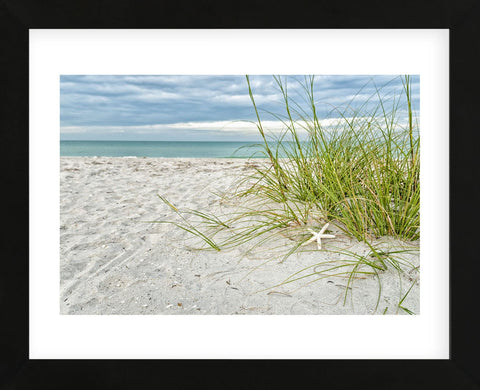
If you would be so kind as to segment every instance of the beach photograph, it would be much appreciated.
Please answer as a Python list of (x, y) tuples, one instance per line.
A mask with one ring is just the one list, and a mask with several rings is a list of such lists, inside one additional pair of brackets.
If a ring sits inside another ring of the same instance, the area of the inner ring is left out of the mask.
[(60, 315), (420, 315), (420, 75), (73, 75), (60, 75)]

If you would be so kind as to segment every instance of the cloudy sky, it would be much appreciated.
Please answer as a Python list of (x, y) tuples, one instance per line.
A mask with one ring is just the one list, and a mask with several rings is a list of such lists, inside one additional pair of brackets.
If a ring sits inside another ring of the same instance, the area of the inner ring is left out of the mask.
[[(257, 120), (248, 92), (248, 87), (245, 76), (192, 76), (130, 75), (102, 76), (62, 75), (60, 81), (60, 110), (61, 140), (118, 140), (257, 141), (259, 136), (255, 126), (248, 122)], [(326, 124), (338, 115), (331, 109), (345, 107), (355, 96), (354, 105), (360, 105), (376, 94), (375, 85), (387, 100), (402, 93), (402, 83), (400, 77), (389, 76), (315, 76), (315, 97), (318, 115)], [(278, 132), (284, 127), (280, 121), (269, 113), (285, 115), (285, 108), (279, 88), (273, 76), (250, 76), (251, 85), (264, 126)], [(282, 81), (286, 81), (288, 95), (303, 107), (304, 95), (301, 83), (305, 76), (281, 76)], [(419, 110), (419, 77), (414, 76), (412, 84), (414, 107)]]

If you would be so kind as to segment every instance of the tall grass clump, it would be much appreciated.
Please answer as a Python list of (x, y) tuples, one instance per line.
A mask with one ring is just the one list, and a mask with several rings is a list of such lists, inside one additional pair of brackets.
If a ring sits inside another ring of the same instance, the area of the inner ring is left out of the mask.
[(409, 76), (402, 77), (403, 90), (401, 95), (391, 97), (387, 100), (382, 94), (382, 90), (375, 85), (376, 93), (355, 109), (351, 103), (345, 108), (334, 107), (331, 111), (337, 119), (324, 121), (319, 119), (314, 94), (314, 77), (306, 77), (301, 85), (305, 93), (303, 106), (290, 98), (287, 91), (287, 82), (278, 76), (274, 78), (283, 98), (285, 114), (272, 114), (284, 124), (285, 130), (279, 135), (268, 138), (264, 130), (248, 75), (247, 78), (249, 95), (257, 117), (257, 127), (264, 141), (263, 148), (271, 163), (269, 167), (258, 169), (252, 186), (240, 195), (252, 195), (273, 200), (283, 205), (285, 219), (298, 225), (306, 224), (314, 213), (324, 220), (333, 221), (341, 229), (361, 241), (382, 236), (392, 236), (406, 240), (415, 240), (419, 238), (420, 204), (420, 149), (419, 132), (412, 107), (411, 80)]

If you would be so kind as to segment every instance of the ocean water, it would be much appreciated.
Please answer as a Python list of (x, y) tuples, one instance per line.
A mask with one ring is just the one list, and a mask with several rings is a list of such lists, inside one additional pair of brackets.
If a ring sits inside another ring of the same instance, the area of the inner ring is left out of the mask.
[(88, 156), (121, 157), (133, 156), (138, 157), (164, 157), (173, 158), (177, 157), (206, 158), (248, 158), (255, 154), (253, 157), (266, 157), (259, 153), (255, 153), (261, 150), (261, 148), (258, 144), (245, 142), (209, 142), (169, 141), (60, 141), (60, 156)]

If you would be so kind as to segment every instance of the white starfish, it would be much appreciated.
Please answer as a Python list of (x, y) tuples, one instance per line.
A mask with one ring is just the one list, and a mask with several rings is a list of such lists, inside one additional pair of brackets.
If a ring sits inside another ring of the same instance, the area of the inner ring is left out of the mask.
[(324, 233), (329, 225), (329, 223), (326, 223), (318, 233), (312, 230), (313, 229), (308, 229), (308, 231), (314, 236), (311, 238), (302, 245), (304, 245), (308, 244), (316, 240), (318, 249), (321, 250), (321, 239), (324, 238), (335, 238), (335, 235), (328, 234), (324, 234)]

